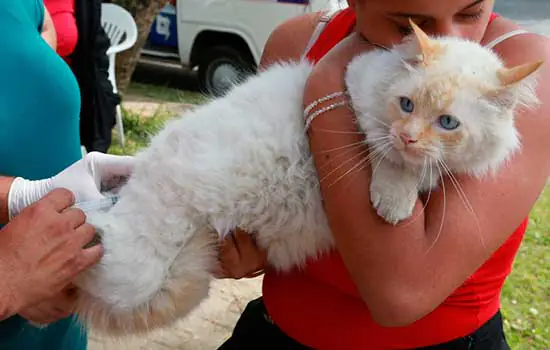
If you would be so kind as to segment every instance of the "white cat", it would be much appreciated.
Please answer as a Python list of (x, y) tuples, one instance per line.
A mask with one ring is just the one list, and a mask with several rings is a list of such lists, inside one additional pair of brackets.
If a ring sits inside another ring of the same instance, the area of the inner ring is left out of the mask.
[[(95, 329), (113, 334), (144, 331), (169, 325), (187, 314), (207, 296), (212, 273), (217, 265), (217, 241), (236, 226), (255, 234), (259, 246), (267, 249), (269, 264), (281, 271), (302, 266), (306, 260), (332, 248), (333, 240), (321, 202), (318, 177), (309, 150), (304, 124), (302, 102), (304, 85), (312, 67), (308, 62), (277, 64), (237, 87), (225, 97), (213, 101), (169, 123), (136, 158), (135, 171), (121, 191), (118, 203), (106, 213), (89, 213), (89, 222), (100, 229), (106, 253), (99, 264), (79, 277), (77, 284), (82, 290), (78, 310), (83, 320)], [(389, 51), (378, 50), (360, 55), (350, 63), (345, 79), (351, 104), (356, 113), (359, 127), (367, 131), (366, 141), (372, 150), (387, 153), (374, 173), (371, 188), (371, 199), (380, 214), (393, 224), (409, 216), (418, 191), (434, 188), (440, 175), (434, 170), (439, 159), (453, 172), (465, 172), (477, 176), (498, 168), (520, 146), (512, 112), (517, 104), (534, 105), (533, 79), (524, 79), (537, 69), (540, 62), (506, 70), (495, 54), (477, 44), (456, 38), (429, 38), (415, 26), (414, 38)], [(422, 172), (423, 164), (432, 164)]]

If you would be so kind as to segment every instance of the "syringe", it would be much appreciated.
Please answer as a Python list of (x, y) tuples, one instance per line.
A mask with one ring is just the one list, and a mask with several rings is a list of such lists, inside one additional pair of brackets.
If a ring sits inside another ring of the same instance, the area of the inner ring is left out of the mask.
[(119, 198), (118, 196), (107, 196), (104, 198), (95, 200), (80, 202), (75, 203), (74, 207), (78, 208), (86, 212), (104, 211), (109, 209), (114, 206), (117, 202)]

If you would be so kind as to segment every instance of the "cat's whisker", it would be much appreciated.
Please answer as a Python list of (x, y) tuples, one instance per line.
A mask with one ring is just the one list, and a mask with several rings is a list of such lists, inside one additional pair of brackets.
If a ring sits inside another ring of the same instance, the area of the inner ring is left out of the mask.
[[(336, 171), (347, 163), (357, 158), (361, 158), (367, 152), (370, 154), (366, 158), (368, 162), (375, 157), (380, 150), (371, 151), (367, 149), (359, 153), (350, 158), (341, 164), (335, 169), (320, 180), (322, 182), (325, 178), (329, 176), (335, 171)], [(319, 169), (323, 171), (331, 164), (335, 161), (339, 159), (360, 147), (361, 146), (357, 146), (349, 149), (337, 155), (332, 159), (326, 163), (322, 165)]]
[(360, 153), (350, 157), (345, 161), (344, 161), (339, 165), (333, 169), (320, 179), (320, 183), (322, 183), (333, 174), (338, 171), (347, 164), (355, 159), (360, 158), (366, 154), (366, 153), (370, 153), (368, 149), (366, 149), (360, 152)]
[[(430, 183), (434, 180), (432, 180), (432, 166), (431, 162), (427, 162), (427, 158), (425, 156), (424, 160), (421, 173), (420, 180), (416, 188), (419, 188), (421, 183), (424, 181), (424, 177), (426, 176), (425, 172), (426, 168), (427, 163), (429, 167), (429, 171)], [(406, 223), (400, 226), (404, 227), (408, 226), (412, 224), (422, 216), (420, 215), (416, 215), (413, 219), (406, 222)], [(422, 208), (422, 213), (426, 211), (425, 210), (428, 204), (430, 198), (431, 192), (431, 188), (428, 193), (428, 196)]]
[[(428, 163), (430, 168), (429, 170), (430, 184), (433, 184), (433, 170), (432, 165), (433, 167), (433, 162), (430, 162)], [(430, 188), (428, 192), (428, 197), (427, 195), (426, 201), (424, 205), (423, 210), (425, 210), (428, 204), (431, 197), (432, 192), (432, 188)]]
[(392, 148), (391, 146), (390, 146), (387, 151), (382, 154), (379, 159), (378, 162), (374, 168), (373, 166), (372, 175), (374, 175), (376, 171), (389, 152), (391, 152)]
[(390, 141), (385, 141), (387, 142), (382, 142), (377, 145), (373, 150), (372, 147), (368, 156), (370, 162), (376, 157), (382, 154), (383, 152), (384, 154), (389, 147), (390, 151), (392, 148), (392, 142)]
[[(360, 161), (360, 167), (353, 171), (353, 174), (351, 174), (352, 178), (351, 176), (349, 183), (345, 186), (344, 185), (344, 189), (347, 189), (347, 185), (348, 187), (352, 182), (353, 176), (355, 176), (361, 172), (363, 170), (364, 170), (367, 165), (370, 164), (369, 158), (370, 159), (369, 155)], [(347, 175), (350, 176), (350, 174)]]
[(366, 139), (370, 141), (385, 140), (391, 140), (394, 138), (388, 133), (386, 133), (382, 135), (378, 135), (377, 137), (373, 137), (372, 135), (368, 136)]
[[(381, 160), (383, 160), (386, 156), (392, 149), (391, 145), (388, 149), (380, 149), (376, 150), (379, 152), (373, 152), (367, 156), (364, 160), (360, 161), (360, 166), (355, 166), (356, 169), (350, 169), (355, 173), (352, 175), (356, 175), (362, 170), (369, 164), (378, 159), (377, 156), (381, 158), (378, 164), (379, 165)], [(382, 154), (380, 154), (384, 151), (386, 151)], [(386, 144), (387, 148), (388, 144)], [(374, 170), (373, 173), (374, 175)]]
[[(339, 177), (332, 183), (328, 186), (330, 187), (337, 183), (352, 172), (356, 170), (363, 164), (367, 164), (371, 162), (376, 156), (384, 152), (380, 157), (379, 165), (385, 157), (392, 149), (389, 142), (384, 144), (383, 144), (377, 149), (373, 151), (366, 157), (360, 161), (347, 171)], [(373, 172), (374, 174), (374, 169)]]
[[(365, 157), (356, 164), (339, 178), (336, 181), (329, 185), (330, 188), (332, 186), (341, 180), (345, 177), (353, 173), (355, 175), (365, 168), (366, 165), (369, 164), (368, 157)], [(350, 185), (351, 181), (347, 184)], [(346, 187), (343, 188), (347, 188), (347, 185)]]
[(350, 148), (359, 148), (359, 146), (366, 146), (365, 142), (363, 141), (359, 141), (350, 144), (321, 151), (315, 153), (320, 154), (324, 154), (338, 151)]
[(455, 175), (451, 172), (449, 168), (443, 160), (441, 160), (441, 164), (451, 183), (457, 192), (458, 195), (466, 209), (471, 213), (475, 220), (478, 231), (479, 236), (481, 243), (484, 248), (486, 247), (484, 239), (481, 233), (481, 228), (479, 219), (477, 216), (473, 207), (469, 201), (464, 191)]
[(393, 142), (388, 141), (388, 142), (381, 143), (377, 145), (377, 146), (374, 150), (373, 149), (369, 155), (370, 160), (373, 161), (375, 157), (376, 157), (387, 151), (388, 149), (391, 150), (393, 149)]
[[(357, 145), (344, 150), (343, 151), (335, 155), (328, 161), (322, 165), (320, 166), (319, 170), (323, 172), (326, 168), (330, 166), (336, 161), (340, 160), (344, 157), (350, 153), (351, 153), (362, 147), (362, 145)], [(362, 152), (361, 155), (363, 154)]]
[[(350, 173), (350, 175), (352, 171), (354, 174), (352, 175), (357, 175), (360, 171), (364, 169), (366, 165), (371, 163), (373, 159), (377, 159), (378, 156), (384, 156), (383, 154), (381, 155), (381, 153), (385, 151), (386, 147), (388, 147), (390, 144), (387, 142), (381, 145), (385, 147), (378, 148), (369, 153), (369, 155), (363, 159), (358, 162), (360, 163), (353, 167), (356, 169), (352, 168)], [(348, 185), (351, 184), (351, 180), (348, 184)], [(347, 188), (347, 184), (346, 186), (343, 188)], [(391, 151), (391, 146), (390, 149)], [(344, 176), (346, 175), (345, 173)]]
[[(320, 179), (320, 183), (321, 182), (325, 181), (327, 177), (328, 177), (348, 163), (358, 157), (362, 157), (366, 152), (370, 152), (369, 156), (369, 159), (373, 157), (379, 152), (380, 152), (380, 149), (376, 149), (372, 151), (366, 149), (358, 154), (357, 154), (345, 161), (337, 167)], [(386, 142), (381, 144), (379, 148), (384, 148), (390, 145), (392, 143), (389, 141)], [(354, 149), (349, 149), (342, 154), (339, 156), (341, 156), (355, 150), (356, 147), (352, 148)], [(328, 164), (335, 160), (334, 158), (332, 161), (328, 162), (321, 167), (320, 169), (321, 169), (325, 168)], [(357, 148), (361, 146), (362, 145), (357, 145)]]
[(386, 126), (389, 130), (391, 127), (391, 125), (378, 118), (374, 117), (372, 114), (368, 113), (363, 113), (364, 115), (370, 119), (371, 119), (379, 123), (384, 126)]
[(371, 152), (368, 157), (369, 159), (369, 163), (373, 163), (374, 161), (378, 160), (378, 157), (385, 157), (392, 149), (392, 142), (386, 142), (378, 145), (378, 147)]
[(416, 187), (419, 188), (424, 180), (424, 178), (426, 174), (426, 169), (427, 159), (428, 158), (424, 157), (420, 176), (419, 175), (419, 180)]
[[(330, 149), (317, 152), (315, 153), (320, 154), (324, 154), (332, 152), (334, 152), (342, 150), (349, 148), (357, 148), (361, 146), (367, 146), (367, 143), (363, 140), (361, 140), (350, 144)], [(369, 141), (371, 142), (375, 142), (388, 141), (392, 139), (392, 137), (388, 135), (384, 135), (376, 138), (370, 138)]]
[(382, 135), (384, 136), (372, 137), (368, 137), (366, 140), (367, 142), (371, 144), (375, 143), (379, 143), (383, 141), (388, 141), (392, 143), (394, 142), (393, 139), (394, 138), (390, 135)]
[(325, 129), (315, 128), (316, 133), (318, 131), (322, 132), (338, 134), (358, 135), (364, 135), (364, 132), (360, 131), (345, 131), (335, 130)]
[[(425, 253), (425, 255), (427, 255), (435, 245), (439, 239), (443, 229), (445, 216), (446, 208), (446, 190), (444, 181), (441, 181), (442, 190), (443, 196), (443, 204), (441, 220), (439, 229), (432, 243)], [(441, 179), (443, 179), (443, 175), (441, 169), (439, 160), (437, 160), (435, 164), (439, 173), (440, 180)]]
[(466, 207), (474, 216), (475, 214), (474, 210), (471, 204), (468, 200), (463, 189), (462, 188), (458, 180), (455, 175), (451, 172), (449, 168), (444, 161), (445, 160), (441, 160), (439, 161), (449, 179), (457, 191), (465, 207)]

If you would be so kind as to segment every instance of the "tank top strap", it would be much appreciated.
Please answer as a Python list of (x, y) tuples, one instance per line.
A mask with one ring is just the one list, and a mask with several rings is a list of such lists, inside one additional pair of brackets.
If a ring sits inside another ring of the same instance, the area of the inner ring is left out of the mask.
[(314, 45), (322, 31), (325, 29), (326, 25), (338, 11), (337, 9), (333, 9), (335, 10), (328, 11), (322, 14), (322, 15), (318, 20), (317, 24), (313, 33), (309, 40), (307, 45), (303, 53), (302, 58), (305, 58), (312, 46)]
[(329, 50), (350, 34), (355, 25), (355, 14), (349, 7), (329, 14), (329, 17), (326, 17), (323, 22), (320, 21), (312, 37), (304, 55), (304, 57), (315, 63), (319, 61)]
[(522, 29), (517, 29), (504, 34), (496, 38), (484, 46), (491, 49), (495, 47), (495, 46), (512, 37), (524, 34), (529, 34), (530, 32), (526, 30)]
[[(504, 34), (492, 40), (492, 41), (485, 45), (485, 47), (492, 49), (493, 48), (497, 45), (508, 39), (518, 35), (527, 34), (531, 33), (530, 32), (526, 30), (522, 29), (517, 29)], [(500, 14), (493, 12), (490, 17), (489, 21), (489, 25), (490, 24), (496, 19), (500, 17)]]

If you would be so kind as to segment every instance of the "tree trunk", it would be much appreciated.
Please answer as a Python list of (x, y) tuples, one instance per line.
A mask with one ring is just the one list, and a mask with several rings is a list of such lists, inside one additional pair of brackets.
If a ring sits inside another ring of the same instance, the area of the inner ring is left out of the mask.
[(117, 54), (116, 63), (117, 70), (116, 74), (117, 86), (121, 95), (123, 95), (131, 80), (134, 71), (139, 60), (141, 51), (146, 42), (153, 22), (156, 16), (159, 12), (170, 0), (113, 0), (112, 2), (117, 4), (128, 10), (133, 16), (137, 26), (138, 32), (138, 37), (135, 45), (131, 48), (123, 52)]

